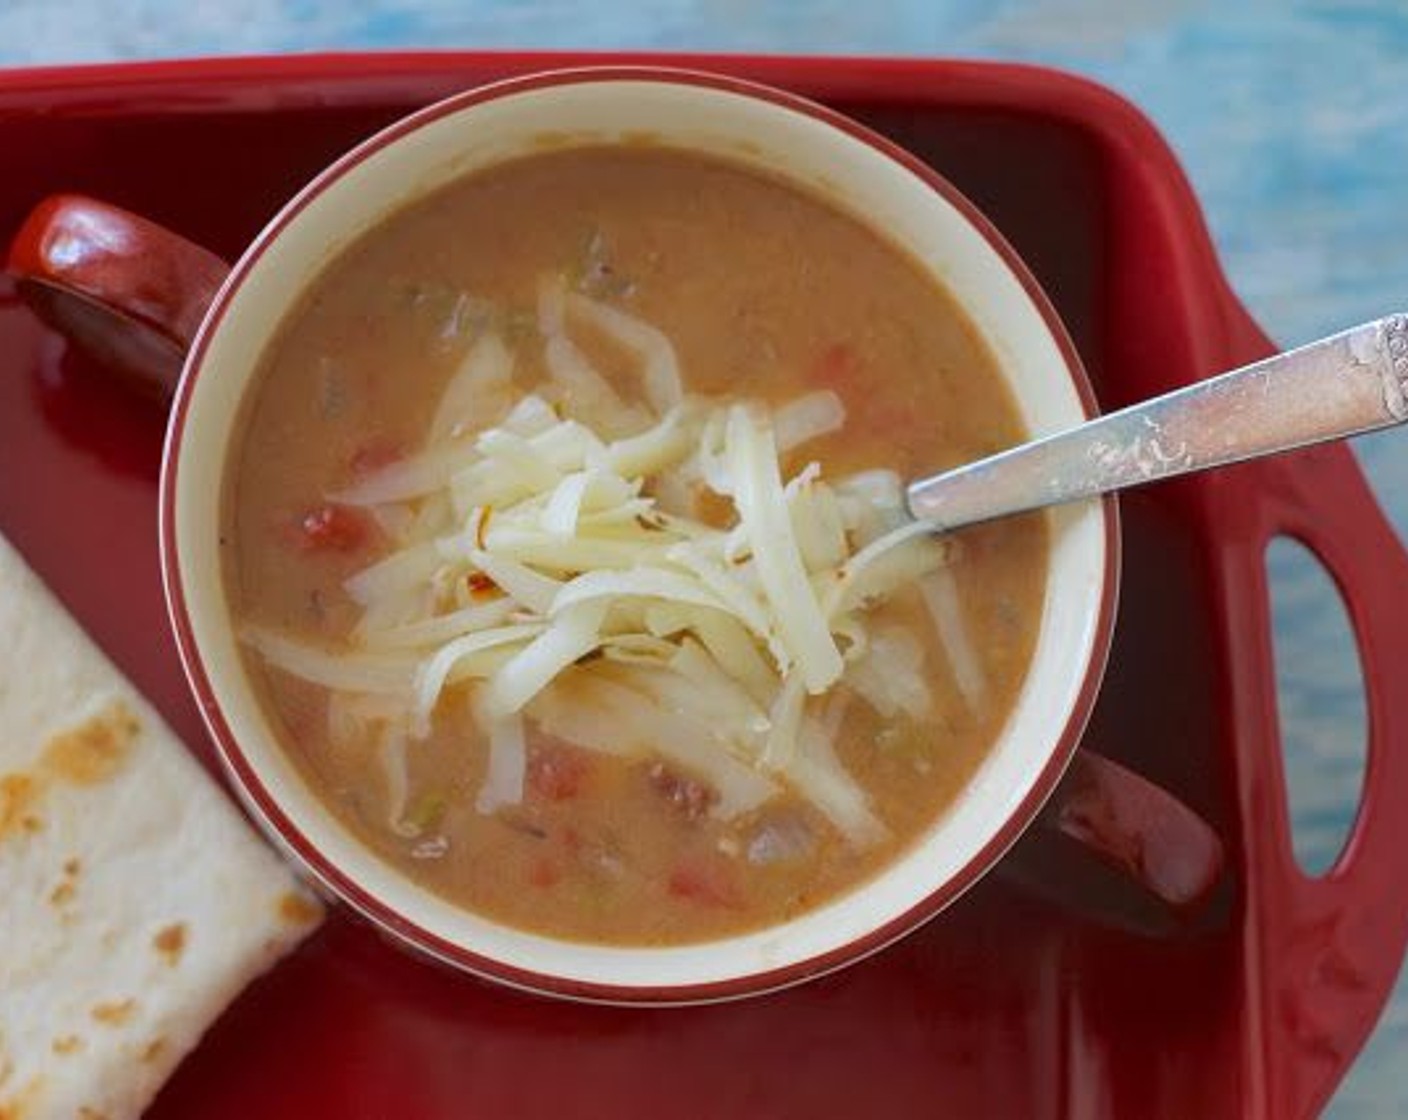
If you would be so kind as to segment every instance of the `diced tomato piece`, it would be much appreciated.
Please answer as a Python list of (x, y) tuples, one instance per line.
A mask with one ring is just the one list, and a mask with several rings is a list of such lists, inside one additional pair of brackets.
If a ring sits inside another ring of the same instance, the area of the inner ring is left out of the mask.
[(743, 898), (732, 867), (719, 858), (682, 862), (671, 874), (668, 885), (670, 895), (707, 907), (737, 909), (742, 906)]
[(477, 601), (497, 597), (498, 589), (492, 578), (482, 572), (475, 571), (467, 574), (465, 578), (466, 587), (471, 598)]
[(395, 443), (379, 441), (371, 441), (358, 449), (350, 459), (349, 466), (354, 475), (360, 477), (369, 474), (400, 460), (404, 457), (404, 451)]
[(853, 347), (847, 343), (839, 342), (828, 347), (813, 366), (810, 379), (819, 388), (829, 388), (844, 395), (846, 390), (854, 389), (856, 378), (860, 368), (858, 358)]
[(309, 552), (333, 552), (346, 553), (360, 550), (369, 544), (375, 535), (375, 526), (367, 514), (353, 508), (331, 503), (308, 510), (298, 519), (295, 539), (301, 550)]
[(528, 880), (533, 887), (546, 888), (556, 885), (561, 879), (561, 871), (548, 859), (538, 859), (531, 867), (528, 874)]
[(651, 785), (671, 806), (689, 820), (696, 820), (703, 816), (718, 799), (718, 793), (713, 788), (697, 780), (681, 774), (660, 762), (654, 762), (647, 772)]
[(826, 347), (809, 370), (809, 380), (815, 388), (833, 390), (841, 397), (850, 416), (876, 432), (890, 434), (914, 430), (915, 419), (912, 408), (906, 403), (903, 395), (896, 397), (888, 393), (869, 391), (866, 384), (867, 370), (857, 349), (849, 343), (838, 342)]
[(563, 801), (572, 799), (580, 793), (593, 768), (592, 760), (581, 750), (564, 743), (537, 743), (530, 752), (527, 773), (528, 789), (539, 798), (551, 801)]

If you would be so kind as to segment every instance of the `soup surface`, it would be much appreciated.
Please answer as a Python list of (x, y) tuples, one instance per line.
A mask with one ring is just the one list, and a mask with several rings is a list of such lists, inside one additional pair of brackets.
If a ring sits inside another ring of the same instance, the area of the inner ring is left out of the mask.
[[(679, 944), (781, 922), (860, 884), (910, 844), (953, 800), (1001, 729), (1029, 666), (1043, 596), (1048, 532), (1040, 516), (972, 529), (943, 544), (914, 539), (894, 551), (920, 560), (831, 619), (839, 679), (803, 684), (784, 635), (716, 608), (650, 597), (640, 572), (653, 564), (675, 582), (696, 577), (674, 546), (685, 529), (754, 606), (797, 592), (767, 580), (764, 547), (735, 526), (771, 533), (780, 506), (745, 508), (745, 483), (710, 483), (710, 446), (726, 467), (736, 438), (774, 445), (795, 528), (798, 493), (824, 503), (841, 562), (803, 541), (805, 609), (814, 611), (862, 548), (898, 523), (898, 481), (992, 452), (1025, 435), (991, 357), (951, 298), (904, 254), (827, 202), (725, 163), (643, 146), (544, 152), (472, 177), (393, 217), (331, 264), (263, 360), (224, 499), (226, 578), (250, 664), (287, 751), (332, 811), (387, 862), (444, 897), (498, 921), (564, 938), (626, 944)], [(602, 447), (659, 424), (664, 413), (684, 432), (668, 471), (584, 469), (575, 492), (556, 475), (507, 493), (496, 469), (549, 427), (580, 420)], [(511, 596), (554, 595), (589, 569), (623, 572), (637, 598), (598, 599), (588, 646), (516, 708), (495, 676), (566, 615), (544, 605), (538, 617)], [(572, 493), (573, 545), (534, 552), (505, 510), (564, 509)], [(414, 471), (449, 472), (435, 446), (478, 457), (468, 472), (500, 498), (460, 500), (466, 482), (407, 483)], [(664, 337), (687, 396), (673, 411), (650, 392)], [(630, 518), (603, 529), (592, 558), (576, 560), (581, 535), (615, 517), (602, 494), (614, 486)], [(461, 617), (490, 627), (449, 654), (432, 668)], [(484, 558), (517, 542), (513, 569)], [(652, 746), (639, 727), (666, 728)], [(510, 411), (530, 395), (543, 409)]]

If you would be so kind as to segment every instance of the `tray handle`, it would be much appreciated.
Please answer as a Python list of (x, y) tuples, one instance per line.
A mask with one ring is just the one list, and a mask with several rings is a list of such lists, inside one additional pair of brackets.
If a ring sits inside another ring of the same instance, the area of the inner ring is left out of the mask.
[[(1393, 987), (1408, 939), (1408, 689), (1401, 676), (1408, 663), (1408, 554), (1377, 504), (1349, 448), (1331, 445), (1257, 465), (1257, 532), (1248, 559), (1255, 563), (1263, 621), (1246, 672), (1258, 674), (1271, 733), (1251, 737), (1270, 751), (1253, 763), (1245, 795), (1260, 801), (1258, 819), (1270, 819), (1272, 829), (1247, 829), (1247, 865), (1266, 878), (1247, 894), (1267, 965), (1270, 988), (1263, 994), (1266, 1030), (1262, 1043), (1272, 1116), (1317, 1115), (1372, 1029)], [(1331, 870), (1316, 878), (1303, 873), (1292, 852), (1279, 731), (1274, 710), (1275, 680), (1265, 568), (1265, 549), (1275, 536), (1287, 536), (1306, 546), (1328, 570), (1343, 599), (1358, 645), (1368, 712), (1367, 752), (1361, 800), (1345, 845)], [(1245, 352), (1265, 353), (1271, 345), (1238, 306), (1232, 332)]]

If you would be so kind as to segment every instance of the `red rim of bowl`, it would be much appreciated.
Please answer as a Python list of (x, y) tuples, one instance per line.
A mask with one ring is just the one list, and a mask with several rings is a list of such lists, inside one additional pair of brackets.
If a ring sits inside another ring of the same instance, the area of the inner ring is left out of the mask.
[(647, 65), (559, 69), (507, 79), (454, 95), (409, 115), (366, 140), (323, 170), (276, 215), (242, 256), (214, 300), (188, 357), (173, 405), (163, 456), (160, 501), (161, 564), (167, 604), (183, 667), (221, 761), (246, 806), (272, 836), (329, 889), (371, 922), (424, 954), (484, 978), (542, 994), (595, 1002), (666, 1005), (711, 1002), (767, 993), (823, 975), (877, 952), (941, 912), (984, 875), (1025, 830), (1055, 787), (1076, 750), (1101, 683), (1112, 635), (1120, 565), (1117, 505), (1110, 496), (1102, 501), (1105, 561), (1098, 617), (1084, 676), (1069, 717), (1026, 797), (1005, 823), (961, 869), (911, 907), (860, 937), (828, 951), (784, 966), (688, 985), (635, 986), (586, 981), (519, 968), (443, 939), (380, 901), (324, 855), (289, 817), (249, 763), (222, 714), (189, 621), (177, 554), (174, 508), (180, 448), (190, 400), (212, 337), (236, 294), (274, 239), (324, 190), (375, 153), (429, 123), (487, 101), (551, 86), (609, 81), (645, 81), (707, 88), (755, 98), (827, 123), (903, 166), (958, 210), (984, 238), (1018, 280), (1054, 338), (1087, 417), (1096, 413), (1096, 399), (1075, 347), (1052, 305), (1020, 257), (984, 215), (938, 172), (897, 145), (847, 117), (815, 102), (762, 84), (708, 72)]

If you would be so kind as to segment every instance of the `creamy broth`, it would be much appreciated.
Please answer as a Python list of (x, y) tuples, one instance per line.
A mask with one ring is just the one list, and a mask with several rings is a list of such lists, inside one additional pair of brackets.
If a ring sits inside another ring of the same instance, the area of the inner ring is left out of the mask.
[[(438, 399), (476, 337), (492, 324), (515, 354), (514, 384), (534, 385), (545, 377), (534, 309), (540, 277), (549, 272), (660, 329), (673, 342), (689, 393), (782, 403), (822, 386), (845, 402), (846, 424), (783, 457), (785, 479), (815, 460), (828, 480), (883, 466), (909, 479), (1017, 443), (1025, 434), (992, 357), (952, 299), (908, 258), (858, 221), (814, 197), (724, 163), (646, 147), (545, 152), (476, 175), (393, 217), (331, 264), (269, 351), (242, 420), (243, 441), (224, 495), (226, 577), (237, 618), (329, 650), (346, 647), (362, 612), (342, 584), (388, 551), (395, 530), (327, 498), (422, 444)], [(969, 530), (954, 538), (948, 561), (976, 658), (982, 692), (965, 696), (916, 589), (901, 589), (866, 616), (873, 633), (899, 626), (918, 636), (928, 697), (924, 716), (883, 715), (858, 696), (844, 707), (835, 752), (885, 830), (880, 841), (855, 845), (807, 800), (788, 791), (731, 820), (717, 817), (715, 794), (697, 773), (649, 754), (622, 758), (579, 747), (528, 722), (528, 768), (521, 801), (485, 814), (475, 807), (486, 769), (486, 741), (457, 688), (441, 699), (429, 735), (408, 745), (404, 812), (393, 822), (391, 783), (375, 737), (331, 734), (328, 691), (247, 656), (287, 750), (313, 788), (353, 833), (396, 868), (455, 903), (511, 925), (572, 939), (625, 944), (681, 944), (781, 922), (863, 882), (910, 844), (953, 801), (999, 733), (1028, 669), (1041, 610), (1048, 545), (1044, 518), (1027, 517)], [(620, 375), (620, 347), (583, 330), (581, 349), (627, 396), (640, 391)]]

